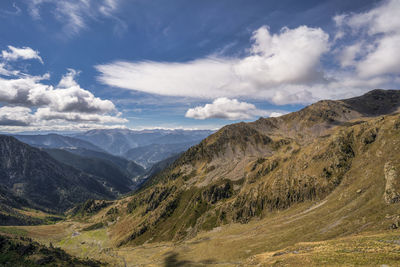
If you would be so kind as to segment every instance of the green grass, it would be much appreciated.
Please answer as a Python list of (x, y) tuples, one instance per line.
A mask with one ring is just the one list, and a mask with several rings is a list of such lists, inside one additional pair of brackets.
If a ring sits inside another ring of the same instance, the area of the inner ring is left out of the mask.
[(0, 226), (0, 232), (3, 233), (15, 235), (20, 236), (27, 236), (27, 232), (28, 233), (26, 230), (16, 227), (4, 226)]

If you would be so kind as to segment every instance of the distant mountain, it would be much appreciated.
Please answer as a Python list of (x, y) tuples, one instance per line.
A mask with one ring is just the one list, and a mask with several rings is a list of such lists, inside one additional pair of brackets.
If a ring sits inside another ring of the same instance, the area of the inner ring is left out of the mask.
[(160, 161), (152, 165), (150, 169), (147, 170), (145, 174), (134, 179), (134, 181), (136, 188), (140, 187), (146, 180), (150, 179), (166, 168), (172, 164), (180, 157), (181, 153), (179, 153)]
[(90, 158), (104, 160), (110, 162), (119, 168), (124, 174), (130, 178), (133, 178), (142, 175), (146, 172), (144, 168), (133, 161), (124, 158), (119, 156), (117, 156), (104, 152), (95, 151), (82, 148), (66, 148), (62, 149), (72, 153), (86, 158)]
[(110, 187), (118, 192), (123, 194), (131, 191), (131, 187), (134, 185), (132, 180), (120, 167), (116, 165), (112, 162), (104, 159), (94, 158), (81, 156), (61, 149), (44, 149), (48, 154), (58, 161), (73, 167), (84, 172), (101, 178)]
[(123, 155), (129, 150), (133, 148), (154, 144), (162, 144), (181, 143), (194, 142), (203, 139), (212, 133), (212, 131), (206, 130), (148, 130), (136, 131), (125, 129), (106, 129), (102, 130), (91, 130), (86, 132), (73, 135), (75, 137), (92, 143), (110, 153), (117, 155)]
[(168, 158), (172, 156), (180, 153), (186, 150), (192, 146), (197, 144), (202, 140), (196, 140), (198, 141), (183, 143), (161, 144), (153, 144), (139, 147), (128, 150), (124, 155), (127, 159), (132, 160), (141, 165), (147, 168), (155, 164), (156, 163)]
[(87, 141), (67, 136), (56, 134), (47, 134), (45, 135), (12, 135), (16, 138), (22, 142), (36, 147), (51, 148), (82, 148), (100, 152), (104, 151), (98, 147)]
[(90, 175), (57, 161), (45, 152), (25, 144), (10, 136), (0, 136), (0, 183), (8, 189), (14, 195), (22, 198), (28, 201), (30, 205), (53, 211), (64, 211), (76, 204), (84, 201), (90, 198), (103, 198), (110, 199), (115, 198), (116, 193), (111, 192), (108, 185), (101, 178)]

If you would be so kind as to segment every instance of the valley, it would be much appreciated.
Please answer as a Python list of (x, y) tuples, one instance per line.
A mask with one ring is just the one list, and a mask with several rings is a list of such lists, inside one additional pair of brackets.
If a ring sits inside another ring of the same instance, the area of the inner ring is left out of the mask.
[(279, 266), (284, 267), (400, 267), (400, 0), (281, 0), (277, 1), (213, 0), (134, 0), (2, 0), (0, 7), (0, 267), (251, 267)]
[[(115, 266), (326, 266), (381, 265), (396, 266), (400, 260), (400, 215), (399, 211), (400, 195), (400, 116), (398, 112), (400, 105), (400, 93), (396, 90), (374, 90), (360, 97), (335, 101), (320, 101), (301, 110), (276, 118), (262, 118), (254, 122), (227, 125), (177, 157), (160, 164), (135, 191), (106, 200), (90, 200), (69, 208), (59, 222), (38, 225), (2, 226), (0, 230), (4, 234), (25, 236), (44, 244), (59, 247), (75, 257), (88, 258)], [(9, 207), (29, 213), (22, 203), (18, 208), (10, 197)]]

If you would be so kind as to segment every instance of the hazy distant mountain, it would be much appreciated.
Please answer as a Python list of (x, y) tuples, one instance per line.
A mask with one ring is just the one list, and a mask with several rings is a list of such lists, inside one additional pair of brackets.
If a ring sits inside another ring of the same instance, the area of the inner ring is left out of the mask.
[(98, 147), (87, 141), (67, 136), (56, 134), (47, 134), (45, 135), (12, 135), (22, 142), (23, 142), (32, 146), (38, 147), (49, 148), (83, 148), (95, 151), (104, 151)]
[(140, 188), (141, 185), (147, 180), (156, 175), (163, 170), (172, 164), (180, 157), (181, 153), (179, 153), (160, 161), (152, 165), (150, 169), (147, 170), (145, 174), (134, 179), (135, 186)]
[(133, 148), (154, 144), (188, 143), (203, 139), (212, 133), (212, 131), (206, 130), (150, 130), (136, 131), (125, 129), (106, 129), (102, 130), (93, 130), (73, 135), (75, 137), (90, 142), (112, 154), (118, 155), (122, 155)]
[(145, 169), (133, 161), (129, 160), (119, 156), (117, 156), (104, 152), (95, 151), (82, 148), (65, 148), (63, 149), (77, 155), (88, 158), (99, 159), (104, 160), (110, 162), (116, 166), (118, 166), (120, 170), (124, 172), (124, 174), (130, 178), (133, 178), (145, 174)]
[(86, 157), (78, 155), (62, 149), (44, 149), (48, 154), (58, 161), (73, 167), (86, 173), (99, 177), (110, 186), (115, 190), (120, 193), (126, 193), (130, 191), (132, 186), (134, 185), (132, 180), (127, 174), (127, 173), (120, 169), (120, 167), (116, 165), (112, 162), (104, 159)]
[(90, 198), (114, 198), (117, 194), (111, 192), (109, 188), (101, 178), (93, 176), (61, 163), (57, 161), (45, 152), (25, 144), (10, 136), (0, 136), (0, 183), (17, 196), (24, 198), (32, 204), (43, 208), (55, 211), (63, 211), (73, 206), (74, 204), (82, 202)]
[(124, 155), (127, 159), (132, 160), (141, 165), (147, 168), (151, 166), (156, 163), (161, 161), (186, 150), (192, 146), (197, 144), (202, 140), (198, 140), (194, 142), (181, 143), (163, 144), (153, 144), (139, 147), (128, 150)]

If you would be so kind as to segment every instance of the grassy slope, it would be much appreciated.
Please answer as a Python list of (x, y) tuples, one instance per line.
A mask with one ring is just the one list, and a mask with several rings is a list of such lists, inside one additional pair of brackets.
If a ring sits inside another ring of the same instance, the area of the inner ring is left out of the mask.
[(42, 245), (28, 238), (22, 237), (17, 238), (9, 235), (0, 235), (0, 266), (33, 266), (78, 266), (90, 266), (94, 267), (101, 266), (102, 263), (91, 260), (82, 260), (75, 257), (71, 256), (61, 249), (60, 248), (48, 247)]
[[(172, 266), (179, 264), (183, 266), (202, 266), (206, 265), (233, 266), (255, 264), (278, 265), (352, 265), (399, 264), (400, 231), (392, 229), (392, 224), (398, 224), (399, 203), (387, 204), (384, 199), (386, 181), (384, 167), (387, 162), (392, 162), (398, 169), (400, 136), (400, 115), (391, 115), (384, 118), (370, 119), (364, 123), (355, 125), (346, 130), (353, 132), (356, 142), (354, 146), (355, 154), (351, 167), (344, 175), (339, 185), (325, 198), (310, 200), (291, 205), (289, 209), (269, 211), (245, 224), (233, 223), (217, 226), (210, 231), (200, 229), (196, 236), (174, 242), (159, 240), (137, 246), (116, 247), (119, 236), (140, 219), (134, 214), (124, 217), (122, 212), (129, 202), (129, 198), (123, 199), (104, 209), (94, 216), (88, 218), (86, 222), (70, 222), (68, 227), (64, 227), (65, 234), (53, 240), (56, 244), (77, 255), (94, 257), (122, 265), (124, 261), (144, 266)], [(162, 227), (156, 229), (161, 236), (180, 222), (170, 219), (163, 221)], [(48, 240), (49, 236), (38, 233), (39, 226), (21, 228), (26, 230), (28, 235), (43, 240)], [(379, 128), (378, 134), (371, 143), (365, 144), (365, 132), (372, 128)], [(110, 226), (90, 231), (81, 231), (85, 228), (100, 221), (109, 221)], [(110, 208), (118, 208), (119, 215), (110, 220)], [(337, 127), (332, 133), (332, 137), (341, 132)], [(52, 229), (60, 225), (49, 225), (42, 228)], [(81, 235), (73, 236), (73, 231), (78, 231)], [(99, 244), (95, 248), (92, 244)]]
[[(323, 101), (307, 110), (283, 118), (259, 121), (250, 125), (238, 124), (227, 127), (184, 154), (174, 165), (136, 194), (113, 202), (94, 214), (51, 226), (19, 227), (29, 235), (45, 242), (50, 240), (76, 255), (95, 257), (122, 266), (126, 263), (142, 266), (210, 266), (285, 265), (311, 266), (328, 265), (355, 265), (398, 264), (399, 240), (400, 232), (396, 229), (400, 224), (399, 212), (400, 188), (400, 114), (348, 121), (359, 118), (360, 114), (332, 101)], [(329, 124), (338, 126), (329, 130)], [(305, 116), (305, 121), (297, 121)], [(50, 235), (51, 230), (58, 235)]]

